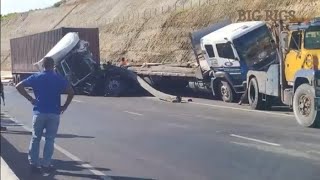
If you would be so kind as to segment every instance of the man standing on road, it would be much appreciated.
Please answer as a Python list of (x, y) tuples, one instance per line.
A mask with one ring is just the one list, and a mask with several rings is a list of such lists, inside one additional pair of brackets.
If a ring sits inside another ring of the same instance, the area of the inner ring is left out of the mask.
[[(59, 75), (54, 72), (54, 60), (49, 57), (44, 57), (43, 63), (44, 71), (40, 73), (35, 74), (17, 84), (16, 88), (20, 94), (26, 98), (33, 106), (33, 127), (32, 138), (30, 144), (28, 157), (30, 166), (32, 172), (41, 172), (41, 170), (45, 172), (49, 172), (53, 170), (51, 163), (51, 159), (53, 154), (54, 148), (54, 141), (57, 133), (60, 120), (60, 116), (67, 108), (71, 102), (74, 96), (74, 92), (72, 88), (68, 82), (63, 77)], [(42, 137), (44, 128), (45, 130), (45, 144), (43, 152), (43, 161), (40, 167), (39, 160), (39, 151), (40, 141)], [(61, 107), (61, 94), (65, 92), (68, 95), (65, 104)], [(35, 98), (29, 95), (25, 89), (25, 87), (32, 87), (34, 94)]]

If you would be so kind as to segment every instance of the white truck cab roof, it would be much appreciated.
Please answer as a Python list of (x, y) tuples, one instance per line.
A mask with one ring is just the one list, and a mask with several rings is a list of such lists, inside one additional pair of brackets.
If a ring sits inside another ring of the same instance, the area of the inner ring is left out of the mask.
[(234, 23), (230, 24), (207, 35), (201, 38), (200, 42), (202, 43), (200, 44), (210, 44), (221, 43), (225, 43), (228, 41), (224, 38), (226, 38), (231, 41), (251, 31), (264, 25), (265, 25), (265, 22), (261, 21), (247, 21), (249, 22), (244, 22)]
[[(78, 33), (74, 32), (69, 32), (47, 53), (45, 57), (50, 57), (54, 59), (55, 64), (57, 64), (77, 45), (80, 40), (79, 37)], [(42, 64), (44, 58), (34, 64), (39, 71), (43, 71), (44, 70)]]

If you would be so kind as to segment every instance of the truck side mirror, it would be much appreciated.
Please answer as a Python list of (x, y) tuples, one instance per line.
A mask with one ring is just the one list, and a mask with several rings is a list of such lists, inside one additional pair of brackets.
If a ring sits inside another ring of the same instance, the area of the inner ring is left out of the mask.
[(284, 48), (288, 48), (288, 36), (289, 36), (288, 32), (284, 31), (280, 33), (279, 39), (280, 47)]

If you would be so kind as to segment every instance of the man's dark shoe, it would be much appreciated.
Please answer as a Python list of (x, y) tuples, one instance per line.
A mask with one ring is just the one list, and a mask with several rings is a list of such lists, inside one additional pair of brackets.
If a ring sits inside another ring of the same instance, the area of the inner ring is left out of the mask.
[(50, 166), (41, 166), (41, 169), (43, 173), (51, 173), (55, 171), (56, 170), (53, 165), (48, 165)]
[(40, 174), (41, 172), (41, 168), (39, 166), (35, 165), (30, 165), (30, 169), (31, 173)]

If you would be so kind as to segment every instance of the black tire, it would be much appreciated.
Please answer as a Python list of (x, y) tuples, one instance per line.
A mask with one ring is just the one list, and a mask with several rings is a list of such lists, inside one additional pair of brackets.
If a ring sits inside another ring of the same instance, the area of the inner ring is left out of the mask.
[(230, 103), (228, 102), (233, 102), (234, 100), (235, 94), (228, 82), (224, 81), (220, 81), (217, 92), (217, 94), (222, 101), (226, 102)]
[(21, 79), (21, 77), (19, 73), (16, 77), (18, 77), (16, 79), (17, 83), (16, 84), (20, 83)]
[(15, 73), (13, 76), (13, 82), (16, 86), (17, 82), (17, 75)]
[(319, 127), (320, 123), (320, 112), (316, 110), (315, 109), (315, 90), (308, 84), (301, 84), (296, 90), (294, 94), (293, 103), (293, 109), (295, 116), (296, 119), (299, 124), (305, 127)]
[(262, 100), (262, 95), (263, 94), (259, 93), (258, 84), (256, 78), (252, 78), (249, 83), (248, 90), (248, 98), (249, 104), (252, 109), (259, 110), (263, 109), (264, 104)]
[(113, 97), (117, 97), (121, 95), (124, 92), (125, 88), (125, 81), (119, 76), (114, 76), (107, 79), (105, 85), (105, 96)]

